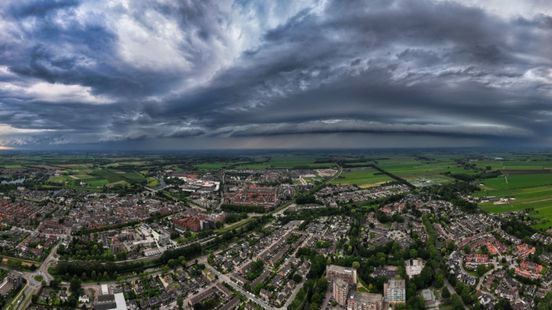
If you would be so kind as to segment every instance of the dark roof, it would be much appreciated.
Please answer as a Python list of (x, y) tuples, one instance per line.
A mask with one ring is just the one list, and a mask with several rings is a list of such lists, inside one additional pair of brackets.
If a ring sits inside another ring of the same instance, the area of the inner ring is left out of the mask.
[(98, 296), (96, 304), (94, 307), (95, 310), (102, 310), (113, 309), (117, 307), (117, 305), (115, 301), (115, 298), (113, 294), (109, 294), (107, 295), (102, 295)]
[(108, 303), (96, 304), (94, 307), (95, 310), (104, 310), (113, 309), (117, 307), (116, 303), (114, 302), (110, 303)]
[(115, 298), (113, 294), (108, 294), (106, 295), (102, 295), (98, 296), (97, 301), (99, 303), (114, 302), (115, 300)]

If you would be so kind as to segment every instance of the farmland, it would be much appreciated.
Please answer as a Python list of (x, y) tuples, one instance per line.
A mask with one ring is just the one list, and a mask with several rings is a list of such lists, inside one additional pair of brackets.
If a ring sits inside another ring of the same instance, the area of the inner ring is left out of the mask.
[(458, 164), (452, 157), (419, 158), (411, 157), (392, 157), (394, 158), (378, 160), (377, 165), (386, 171), (405, 179), (416, 186), (423, 186), (439, 184), (445, 184), (453, 181), (453, 179), (445, 174), (448, 173), (453, 173), (472, 174), (477, 172), (474, 170), (466, 169)]
[[(542, 155), (529, 155), (525, 154), (517, 155), (508, 155), (492, 158), (488, 158), (476, 161), (476, 165), (480, 167), (486, 167), (499, 170), (503, 173), (498, 177), (482, 181), (481, 190), (476, 196), (488, 198), (479, 206), (484, 210), (491, 213), (498, 213), (518, 211), (526, 211), (535, 221), (534, 227), (545, 229), (552, 227), (552, 162), (549, 157)], [(501, 198), (508, 200), (494, 201)]]
[(330, 183), (340, 185), (357, 185), (360, 187), (369, 187), (381, 184), (392, 180), (392, 179), (371, 167), (363, 167), (361, 168), (349, 168), (343, 171), (340, 177), (335, 179)]
[(273, 156), (257, 156), (253, 157), (249, 160), (224, 161), (208, 162), (195, 165), (196, 168), (204, 170), (213, 170), (225, 168), (230, 169), (250, 169), (254, 170), (269, 169), (280, 169), (303, 168), (331, 168), (336, 166), (335, 162), (329, 161), (321, 162), (319, 158), (315, 156), (303, 155), (275, 155)]
[(507, 170), (533, 170), (552, 169), (552, 162), (551, 158), (547, 157), (538, 154), (536, 155), (508, 155), (503, 157), (499, 156), (492, 158), (486, 158), (476, 161), (476, 165), (483, 168), (486, 167), (491, 167), (492, 169)]
[(89, 190), (93, 190), (101, 188), (105, 186), (110, 188), (117, 187), (125, 187), (131, 184), (142, 184), (146, 181), (146, 177), (138, 172), (129, 172), (103, 168), (104, 169), (84, 170), (67, 170), (53, 176), (48, 179), (48, 184), (62, 186), (70, 188), (79, 188)]
[(506, 175), (484, 181), (481, 186), (481, 190), (477, 195), (481, 197), (514, 198), (507, 203), (486, 202), (481, 204), (481, 208), (486, 211), (493, 213), (509, 212), (530, 209), (530, 214), (540, 222), (534, 226), (538, 228), (545, 228), (552, 227), (552, 174), (515, 174), (513, 175)]

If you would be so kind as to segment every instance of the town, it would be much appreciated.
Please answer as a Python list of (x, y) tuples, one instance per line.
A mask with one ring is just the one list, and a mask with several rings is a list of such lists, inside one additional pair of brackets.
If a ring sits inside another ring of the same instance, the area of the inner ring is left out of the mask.
[[(90, 162), (78, 156), (61, 160), (42, 157), (42, 165), (30, 158), (14, 156), (1, 158), (0, 237), (0, 302), (5, 309), (285, 309), (544, 309), (552, 303), (552, 237), (530, 210), (515, 212), (486, 212), (484, 206), (513, 198), (490, 196), (482, 183), (503, 177), (507, 172), (487, 167), (490, 160), (487, 155), (442, 155), (429, 159), (425, 156), (404, 155), (416, 162), (417, 173), (395, 167), (405, 160), (388, 154), (368, 155), (348, 154), (319, 156), (289, 155), (220, 158), (148, 156), (97, 158)], [(443, 167), (441, 172), (426, 173), (434, 165)]]

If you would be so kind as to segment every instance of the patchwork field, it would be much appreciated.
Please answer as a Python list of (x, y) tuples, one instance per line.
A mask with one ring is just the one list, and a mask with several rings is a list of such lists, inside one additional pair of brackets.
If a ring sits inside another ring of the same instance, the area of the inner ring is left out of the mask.
[(543, 158), (526, 156), (522, 157), (518, 156), (513, 156), (505, 158), (498, 157), (494, 159), (489, 159), (476, 161), (476, 165), (482, 168), (490, 167), (494, 170), (533, 170), (552, 169), (552, 160), (548, 158)]
[(336, 167), (335, 163), (331, 162), (317, 162), (320, 158), (313, 156), (309, 156), (282, 155), (278, 156), (273, 156), (266, 160), (261, 162), (241, 164), (235, 166), (237, 168), (256, 169), (279, 168), (327, 168)]
[(344, 170), (339, 178), (332, 180), (331, 184), (342, 185), (357, 185), (360, 187), (369, 187), (381, 184), (392, 180), (391, 178), (384, 174), (370, 167), (363, 167), (361, 168), (348, 168)]
[(258, 156), (253, 158), (249, 161), (220, 161), (196, 164), (195, 167), (204, 170), (213, 170), (225, 168), (230, 169), (230, 168), (239, 169), (253, 169), (257, 170), (264, 169), (280, 169), (303, 168), (331, 168), (337, 165), (333, 162), (319, 162), (319, 158), (315, 156), (289, 155), (276, 155), (274, 156)]

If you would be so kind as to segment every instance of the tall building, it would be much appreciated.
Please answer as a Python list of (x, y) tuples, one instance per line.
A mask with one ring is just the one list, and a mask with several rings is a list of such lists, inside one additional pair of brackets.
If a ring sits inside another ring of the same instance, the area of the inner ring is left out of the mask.
[(341, 279), (351, 285), (356, 285), (357, 281), (357, 273), (355, 269), (334, 265), (328, 265), (326, 269), (326, 276), (329, 282), (330, 281), (334, 281), (337, 279)]
[(350, 285), (345, 281), (343, 279), (337, 278), (339, 279), (334, 280), (332, 286), (332, 295), (334, 299), (338, 304), (342, 306), (346, 306), (347, 304), (348, 297)]
[(349, 296), (347, 306), (347, 310), (383, 310), (383, 296), (380, 294), (376, 294), (364, 292), (354, 291)]
[(405, 284), (405, 280), (401, 279), (391, 279), (386, 283), (384, 285), (384, 300), (390, 304), (405, 303), (406, 299)]
[(355, 269), (334, 265), (328, 265), (326, 268), (326, 276), (328, 280), (332, 286), (332, 295), (335, 301), (340, 305), (344, 307), (347, 305), (347, 301), (349, 296), (349, 290), (355, 288), (357, 281), (357, 274)]

